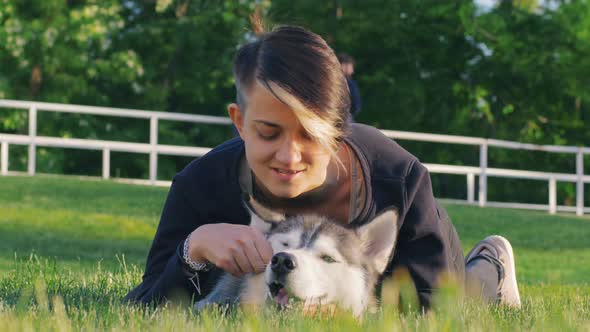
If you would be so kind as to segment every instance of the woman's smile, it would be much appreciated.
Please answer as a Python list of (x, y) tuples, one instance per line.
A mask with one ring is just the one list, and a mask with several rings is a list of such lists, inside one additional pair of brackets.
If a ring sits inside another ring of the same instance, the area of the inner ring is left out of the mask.
[(300, 176), (304, 171), (305, 170), (295, 170), (280, 168), (271, 168), (273, 172), (273, 173), (280, 181), (289, 182), (294, 180)]

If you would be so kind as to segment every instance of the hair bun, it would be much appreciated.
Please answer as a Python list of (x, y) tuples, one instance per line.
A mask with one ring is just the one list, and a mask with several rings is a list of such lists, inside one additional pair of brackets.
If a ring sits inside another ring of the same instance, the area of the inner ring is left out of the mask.
[(249, 16), (252, 29), (253, 32), (258, 38), (266, 32), (263, 25), (263, 20), (261, 15), (260, 8), (259, 6), (256, 6), (253, 13)]

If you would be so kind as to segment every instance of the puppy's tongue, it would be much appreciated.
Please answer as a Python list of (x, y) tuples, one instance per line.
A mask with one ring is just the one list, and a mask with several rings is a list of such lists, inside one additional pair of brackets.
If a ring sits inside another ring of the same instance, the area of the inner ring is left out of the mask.
[(275, 297), (275, 299), (276, 303), (282, 306), (286, 306), (287, 305), (289, 300), (289, 296), (285, 288), (281, 288)]

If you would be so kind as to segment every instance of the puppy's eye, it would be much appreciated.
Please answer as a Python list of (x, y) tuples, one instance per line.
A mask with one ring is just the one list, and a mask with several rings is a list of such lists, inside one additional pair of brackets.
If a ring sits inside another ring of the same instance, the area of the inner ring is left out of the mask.
[(321, 259), (324, 261), (328, 263), (335, 263), (336, 261), (335, 259), (328, 255), (323, 255), (322, 254)]
[(288, 242), (282, 242), (281, 244), (285, 247), (289, 247), (289, 246)]

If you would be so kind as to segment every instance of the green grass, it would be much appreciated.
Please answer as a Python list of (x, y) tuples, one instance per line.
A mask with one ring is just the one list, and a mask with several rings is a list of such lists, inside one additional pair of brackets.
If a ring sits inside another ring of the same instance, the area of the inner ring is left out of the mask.
[[(552, 216), (542, 212), (536, 212), (451, 205), (447, 207), (461, 237), (465, 251), (487, 235), (501, 233), (513, 243), (517, 261), (517, 270), (523, 305), (522, 311), (483, 305), (471, 300), (459, 303), (454, 289), (450, 285), (441, 293), (436, 310), (423, 317), (406, 308), (392, 307), (394, 301), (387, 301), (382, 314), (367, 318), (360, 324), (343, 313), (334, 318), (302, 316), (292, 312), (287, 315), (272, 312), (252, 313), (238, 312), (229, 317), (221, 317), (216, 312), (194, 316), (186, 307), (170, 305), (155, 310), (122, 304), (120, 299), (140, 281), (144, 263), (168, 189), (57, 177), (0, 177), (0, 331), (27, 330), (204, 330), (298, 331), (333, 330), (514, 330), (590, 330), (590, 218), (567, 215)], [(396, 287), (385, 288), (386, 294), (396, 294)]]

